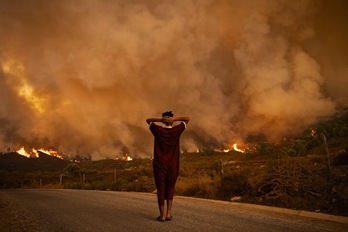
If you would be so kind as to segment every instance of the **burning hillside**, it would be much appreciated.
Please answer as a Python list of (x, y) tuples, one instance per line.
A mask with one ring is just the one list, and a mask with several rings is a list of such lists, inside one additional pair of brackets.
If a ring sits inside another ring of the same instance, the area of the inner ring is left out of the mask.
[(39, 158), (40, 156), (40, 154), (44, 154), (50, 156), (56, 157), (63, 160), (64, 158), (58, 152), (58, 151), (51, 149), (46, 150), (42, 148), (38, 149), (32, 148), (28, 153), (23, 146), (20, 149), (16, 151), (19, 154), (25, 157), (30, 158)]
[(32, 158), (28, 158), (27, 156), (20, 154), (16, 152), (10, 152), (8, 153), (0, 153), (0, 170), (5, 171), (40, 171), (38, 170), (45, 171), (62, 171), (63, 169), (69, 162), (57, 157), (49, 155), (39, 152), (38, 157)]

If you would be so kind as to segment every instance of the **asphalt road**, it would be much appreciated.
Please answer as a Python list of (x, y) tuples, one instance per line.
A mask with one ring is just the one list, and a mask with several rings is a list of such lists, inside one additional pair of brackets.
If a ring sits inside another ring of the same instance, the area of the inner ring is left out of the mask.
[(317, 219), (249, 207), (242, 204), (238, 205), (227, 202), (215, 201), (181, 197), (175, 197), (173, 207), (173, 220), (164, 222), (155, 221), (158, 215), (156, 195), (144, 193), (99, 191), (69, 190), (54, 190), (33, 189), (29, 190), (6, 190), (1, 192), (17, 205), (31, 213), (36, 222), (42, 224), (46, 231), (75, 231), (91, 231), (95, 232), (108, 231), (193, 231), (203, 232), (208, 231), (231, 231), (236, 232), (241, 231), (245, 232), (252, 231), (262, 232), (281, 231), (348, 231), (348, 224)]

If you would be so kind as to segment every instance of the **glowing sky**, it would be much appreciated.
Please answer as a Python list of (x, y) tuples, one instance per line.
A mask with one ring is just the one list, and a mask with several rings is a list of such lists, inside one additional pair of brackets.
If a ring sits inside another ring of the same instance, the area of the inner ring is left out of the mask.
[(258, 139), (274, 140), (299, 132), (321, 119), (333, 115), (337, 110), (348, 106), (348, 2), (343, 0), (326, 1), (314, 0), (245, 0), (241, 1), (225, 0), (170, 1), (162, 0), (62, 0), (58, 1), (36, 0), (0, 0), (0, 152), (10, 147), (14, 150), (22, 146), (41, 147), (52, 146), (67, 154), (91, 154), (94, 159), (116, 156), (125, 152), (141, 156), (152, 154), (153, 138), (145, 122), (146, 118), (160, 116), (163, 111), (172, 110), (176, 116), (188, 116), (192, 119), (182, 138), (182, 147), (190, 150), (209, 145), (230, 147), (236, 142), (246, 143)]

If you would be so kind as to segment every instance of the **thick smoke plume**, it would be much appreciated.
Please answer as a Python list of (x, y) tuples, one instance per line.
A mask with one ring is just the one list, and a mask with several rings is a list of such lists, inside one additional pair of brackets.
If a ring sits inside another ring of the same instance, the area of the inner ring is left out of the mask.
[(114, 157), (126, 152), (135, 156), (151, 156), (153, 139), (145, 122), (145, 118), (160, 116), (163, 111), (172, 110), (176, 116), (189, 116), (191, 120), (182, 140), (182, 147), (191, 150), (207, 145), (229, 147), (235, 142), (247, 143), (262, 139), (275, 140), (298, 132), (321, 119), (333, 115), (339, 108), (348, 107), (348, 3), (343, 0), (326, 1), (314, 0), (249, 0), (239, 1), (217, 0), (178, 1), (154, 0), (65, 0), (57, 1), (35, 0), (0, 0), (0, 147), (2, 151), (8, 148), (17, 149), (22, 145), (32, 147), (44, 147), (51, 146), (66, 154), (89, 154), (95, 159)]

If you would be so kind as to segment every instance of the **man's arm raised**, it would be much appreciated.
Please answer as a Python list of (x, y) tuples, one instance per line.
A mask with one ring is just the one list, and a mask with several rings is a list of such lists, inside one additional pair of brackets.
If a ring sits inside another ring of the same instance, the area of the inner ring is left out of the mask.
[(162, 122), (162, 118), (149, 118), (145, 120), (147, 121), (146, 122), (149, 124), (152, 122)]
[(152, 122), (161, 122), (163, 123), (167, 122), (182, 121), (186, 123), (187, 124), (189, 122), (190, 118), (188, 117), (163, 117), (161, 118), (150, 118), (146, 119), (146, 121), (149, 125)]
[(188, 117), (176, 117), (172, 118), (173, 122), (176, 121), (182, 121), (186, 123), (187, 124), (189, 122), (190, 118)]

